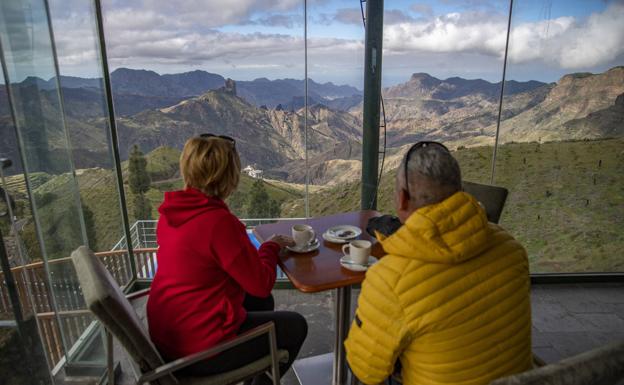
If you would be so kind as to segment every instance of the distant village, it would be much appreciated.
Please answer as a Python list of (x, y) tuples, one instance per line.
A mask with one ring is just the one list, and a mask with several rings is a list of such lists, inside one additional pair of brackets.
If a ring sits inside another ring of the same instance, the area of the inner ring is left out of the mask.
[(244, 168), (240, 171), (242, 172), (253, 178), (259, 179), (263, 179), (263, 170), (257, 169), (256, 170), (255, 165), (249, 165)]

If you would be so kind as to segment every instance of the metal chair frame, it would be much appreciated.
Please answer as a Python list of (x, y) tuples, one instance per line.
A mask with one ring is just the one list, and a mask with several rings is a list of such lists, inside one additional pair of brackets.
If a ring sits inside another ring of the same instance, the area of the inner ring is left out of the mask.
[[(168, 376), (177, 383), (185, 383), (174, 376), (174, 372), (209, 358), (217, 354), (242, 344), (250, 340), (263, 335), (267, 335), (269, 340), (270, 362), (270, 377), (274, 385), (280, 385), (279, 359), (274, 322), (270, 321), (245, 332), (232, 339), (200, 352), (189, 355), (164, 364), (148, 372), (139, 375), (135, 372), (136, 385), (140, 385), (152, 382), (164, 377)], [(106, 327), (104, 323), (101, 323), (104, 328), (105, 334), (107, 353), (107, 381), (109, 385), (115, 385), (113, 333)], [(149, 294), (150, 288), (125, 295), (125, 300), (130, 301), (145, 296)], [(249, 379), (261, 373), (267, 372), (267, 366), (262, 369), (237, 378), (232, 382), (235, 383)], [(131, 356), (133, 366), (133, 370), (136, 364)], [(111, 274), (107, 270), (106, 274)]]

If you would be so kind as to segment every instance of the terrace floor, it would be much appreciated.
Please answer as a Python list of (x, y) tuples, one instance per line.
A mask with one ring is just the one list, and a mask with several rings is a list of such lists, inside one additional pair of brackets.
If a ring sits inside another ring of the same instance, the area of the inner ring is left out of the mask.
[[(548, 364), (617, 340), (624, 340), (624, 284), (544, 284), (532, 286), (533, 350)], [(286, 310), (297, 311), (305, 316), (309, 325), (309, 334), (300, 353), (300, 358), (331, 352), (333, 337), (333, 307), (332, 292), (313, 294), (306, 294), (293, 290), (274, 290), (274, 294), (277, 310)], [(130, 369), (127, 359), (122, 359), (122, 375), (119, 384), (131, 384)], [(295, 385), (299, 383), (291, 369), (281, 382), (286, 385)], [(144, 299), (134, 303), (142, 319), (145, 319)], [(359, 291), (353, 290), (352, 306), (354, 310)]]

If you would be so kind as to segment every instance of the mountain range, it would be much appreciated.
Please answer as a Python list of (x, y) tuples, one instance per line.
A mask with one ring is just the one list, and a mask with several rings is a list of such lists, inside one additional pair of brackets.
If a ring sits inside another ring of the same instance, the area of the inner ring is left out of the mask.
[[(131, 115), (145, 109), (166, 107), (188, 98), (201, 95), (210, 90), (218, 89), (224, 85), (226, 79), (220, 75), (200, 70), (176, 74), (167, 74), (161, 75), (153, 71), (124, 68), (120, 68), (113, 71), (110, 75), (114, 99), (122, 99), (114, 105), (119, 115)], [(238, 95), (253, 105), (274, 108), (280, 105), (291, 105), (294, 98), (303, 98), (305, 86), (303, 80), (291, 79), (282, 79), (270, 80), (266, 78), (259, 78), (251, 81), (236, 81)], [(318, 103), (325, 103), (332, 108), (339, 105), (344, 98), (349, 108), (361, 101), (362, 91), (347, 85), (336, 85), (330, 82), (320, 84), (309, 78), (308, 83), (308, 97)], [(96, 96), (100, 96), (103, 85), (101, 78), (84, 78), (69, 76), (59, 76), (60, 87), (67, 89), (93, 90)], [(55, 90), (58, 84), (55, 77), (46, 80), (35, 77), (28, 77), (18, 85), (23, 86), (35, 86), (43, 90)]]
[[(255, 164), (264, 169), (277, 169), (291, 161), (304, 158), (305, 149), (303, 110), (293, 111), (257, 108), (227, 89), (209, 91), (201, 96), (185, 100), (173, 106), (154, 110), (148, 110), (127, 118), (120, 118), (118, 122), (121, 142), (138, 144), (145, 152), (160, 146), (181, 148), (186, 140), (191, 136), (206, 132), (233, 136), (236, 140), (238, 149), (244, 164)], [(308, 117), (308, 150), (312, 157), (343, 141), (359, 140), (361, 133), (359, 121), (349, 113), (331, 110), (324, 106), (318, 105), (313, 107)]]
[[(122, 159), (133, 144), (138, 144), (146, 152), (160, 146), (181, 147), (188, 137), (204, 132), (235, 136), (243, 161), (264, 169), (266, 175), (294, 182), (304, 182), (306, 163), (311, 182), (319, 184), (331, 184), (359, 177), (362, 109), (361, 92), (353, 87), (309, 81), (308, 144), (308, 162), (305, 158), (303, 80), (288, 79), (229, 82), (219, 75), (198, 71), (172, 75), (159, 75), (153, 71), (118, 69), (112, 74)], [(624, 67), (617, 67), (600, 74), (569, 74), (554, 83), (508, 81), (506, 85), (499, 140), (503, 142), (552, 141), (588, 138), (619, 137), (624, 135)], [(500, 83), (454, 77), (442, 80), (423, 73), (415, 73), (404, 83), (384, 89), (389, 165), (397, 163), (403, 146), (421, 139), (445, 141), (450, 147), (493, 145), (496, 128)], [(65, 113), (77, 167), (90, 167), (106, 162), (108, 155), (105, 149), (107, 124), (98, 79), (61, 77)], [(42, 111), (29, 111), (31, 116), (57, 110), (53, 78), (48, 81), (29, 77), (16, 88), (41, 100)], [(5, 102), (6, 95), (0, 90), (0, 128), (5, 132), (11, 124)], [(62, 148), (62, 130), (47, 129), (50, 152)], [(17, 156), (13, 139), (4, 134), (0, 140), (0, 148), (9, 149), (10, 156)]]
[[(527, 82), (507, 82), (502, 106), (500, 142), (553, 141), (576, 139), (594, 139), (606, 137), (616, 137), (624, 135), (624, 127), (618, 123), (618, 109), (616, 101), (624, 92), (624, 67), (615, 67), (601, 74), (567, 74), (557, 82), (548, 84), (533, 81)], [(496, 131), (499, 86), (479, 79), (471, 80), (456, 78), (440, 80), (425, 74), (414, 74), (407, 82), (384, 90), (388, 137), (391, 146), (399, 146), (405, 143), (425, 139), (443, 141), (452, 147), (483, 145), (493, 145)]]

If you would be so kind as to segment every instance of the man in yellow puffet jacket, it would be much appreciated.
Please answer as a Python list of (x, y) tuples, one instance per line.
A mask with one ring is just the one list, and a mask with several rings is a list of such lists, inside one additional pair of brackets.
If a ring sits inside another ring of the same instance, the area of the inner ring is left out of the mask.
[(523, 247), (499, 226), (488, 222), (485, 211), (473, 197), (461, 190), (461, 175), (458, 163), (442, 144), (435, 142), (418, 142), (408, 151), (397, 173), (395, 203), (401, 227), (387, 238), (377, 233), (386, 255), (367, 271), (358, 302), (358, 307), (345, 344), (348, 363), (359, 380), (369, 385), (382, 383), (393, 371), (396, 361), (400, 360), (403, 383), (407, 385), (459, 384), (464, 385), (487, 384), (494, 379), (530, 369), (532, 365), (531, 342), (530, 285), (527, 255)]

